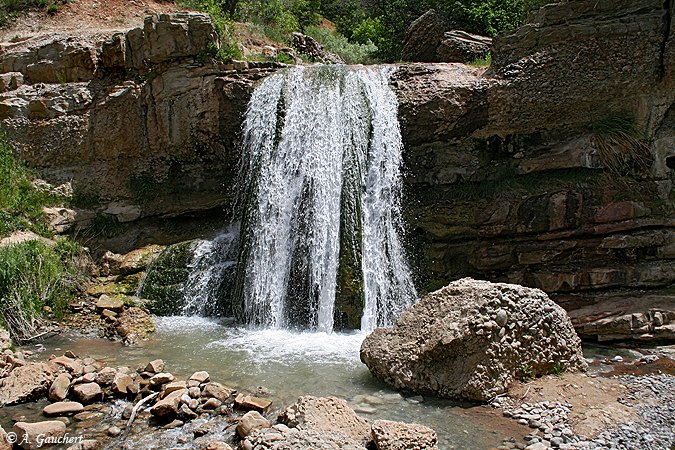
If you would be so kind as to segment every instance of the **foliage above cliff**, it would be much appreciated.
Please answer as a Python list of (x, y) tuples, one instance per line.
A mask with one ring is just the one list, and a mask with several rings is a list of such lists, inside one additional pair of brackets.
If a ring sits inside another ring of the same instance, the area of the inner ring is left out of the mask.
[[(325, 17), (337, 26), (337, 31), (343, 35), (350, 44), (367, 46), (371, 53), (365, 60), (372, 59), (373, 54), (383, 60), (398, 60), (406, 30), (410, 23), (429, 9), (434, 9), (446, 15), (449, 23), (460, 29), (475, 33), (492, 36), (503, 30), (514, 28), (523, 23), (529, 9), (549, 2), (545, 0), (456, 0), (452, 1), (436, 0), (176, 0), (180, 5), (208, 12), (221, 21), (226, 17), (230, 20), (250, 22), (265, 27), (266, 34), (283, 41), (290, 32), (297, 31), (305, 32), (322, 23)], [(318, 33), (312, 33), (323, 45), (330, 46), (329, 40), (336, 40), (335, 33)], [(355, 50), (356, 54), (363, 51), (359, 48)]]

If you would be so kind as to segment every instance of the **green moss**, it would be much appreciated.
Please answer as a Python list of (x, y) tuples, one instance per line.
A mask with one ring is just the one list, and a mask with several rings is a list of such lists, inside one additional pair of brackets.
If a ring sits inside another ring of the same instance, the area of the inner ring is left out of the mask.
[(143, 281), (141, 295), (143, 299), (147, 301), (146, 305), (152, 313), (160, 315), (170, 315), (179, 312), (182, 308), (184, 299), (181, 290), (189, 275), (188, 265), (192, 260), (195, 241), (188, 241), (167, 247), (153, 262), (149, 267), (146, 277)]

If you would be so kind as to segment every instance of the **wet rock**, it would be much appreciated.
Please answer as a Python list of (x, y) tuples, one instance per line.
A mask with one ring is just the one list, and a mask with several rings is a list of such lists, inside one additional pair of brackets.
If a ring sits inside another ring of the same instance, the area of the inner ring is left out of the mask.
[(147, 338), (150, 334), (155, 332), (155, 325), (149, 313), (141, 308), (137, 307), (130, 307), (122, 312), (119, 316), (116, 331), (122, 337), (125, 344), (134, 344), (142, 340)]
[[(133, 387), (135, 383), (133, 379), (129, 375), (122, 373), (116, 373), (113, 381), (111, 387), (113, 393), (120, 395), (126, 395), (134, 392)], [(136, 394), (138, 391), (136, 388)]]
[(198, 417), (198, 414), (191, 409), (188, 405), (189, 404), (182, 403), (179, 409), (179, 416), (185, 420), (192, 420)]
[(113, 368), (109, 367), (105, 367), (98, 372), (96, 381), (99, 385), (106, 386), (110, 386), (113, 382), (118, 372)]
[(89, 382), (91, 383), (86, 383), (75, 385), (72, 390), (73, 397), (80, 402), (84, 404), (88, 404), (102, 399), (103, 393), (100, 386), (94, 382)]
[(7, 406), (22, 403), (36, 399), (45, 395), (55, 378), (57, 373), (51, 365), (44, 363), (29, 363), (23, 366), (14, 368), (7, 377), (0, 379), (0, 406)]
[(411, 449), (424, 450), (439, 450), (436, 446), (437, 440), (436, 433), (431, 429), (421, 425), (404, 423), (385, 420), (378, 420), (372, 423), (372, 437), (377, 450), (407, 450)]
[(49, 400), (54, 402), (63, 400), (66, 398), (71, 382), (71, 377), (67, 374), (63, 373), (58, 375), (51, 385), (49, 389), (48, 396)]
[[(361, 359), (374, 375), (399, 389), (414, 391), (432, 391), (441, 396), (486, 401), (503, 392), (527, 368), (530, 376), (551, 373), (562, 368), (567, 371), (582, 369), (586, 367), (581, 350), (581, 343), (564, 310), (550, 300), (544, 292), (515, 285), (490, 283), (467, 278), (452, 283), (446, 287), (430, 294), (404, 312), (393, 327), (377, 329), (364, 340), (361, 349)], [(505, 311), (509, 322), (513, 327), (502, 327), (494, 320), (503, 314), (498, 311)]]
[(250, 434), (254, 431), (259, 429), (271, 427), (271, 423), (266, 419), (262, 415), (256, 411), (250, 411), (241, 418), (239, 423), (236, 428), (236, 432), (240, 437), (244, 438)]
[(168, 383), (172, 382), (176, 379), (175, 378), (171, 373), (158, 373), (156, 374), (150, 378), (149, 383), (152, 386), (159, 386)]
[(181, 396), (187, 392), (186, 390), (177, 390), (179, 391), (174, 391), (164, 398), (158, 401), (150, 410), (153, 415), (165, 419), (172, 418), (178, 415)]
[(66, 402), (60, 401), (46, 406), (43, 410), (43, 414), (50, 416), (56, 416), (73, 415), (81, 412), (84, 410), (84, 406), (80, 402), (64, 401)]
[(102, 294), (99, 298), (95, 305), (98, 311), (101, 312), (107, 309), (114, 312), (119, 313), (124, 309), (124, 303), (122, 299), (104, 294)]
[(210, 398), (215, 398), (221, 401), (221, 402), (225, 402), (229, 397), (236, 393), (236, 390), (228, 388), (223, 385), (215, 382), (211, 382), (206, 384), (202, 390), (202, 396)]
[(33, 423), (21, 422), (14, 423), (13, 431), (17, 436), (17, 441), (20, 447), (26, 450), (34, 450), (41, 447), (41, 440), (47, 438), (58, 438), (64, 436), (66, 432), (66, 426), (62, 421), (46, 421)]
[(207, 382), (210, 378), (208, 372), (204, 371), (199, 371), (194, 373), (193, 373), (189, 379), (189, 380), (194, 381), (196, 381), (201, 384)]
[(271, 405), (272, 401), (268, 399), (240, 394), (235, 397), (234, 403), (236, 408), (244, 410), (253, 410), (257, 411), (261, 413), (265, 413)]
[(356, 442), (365, 443), (371, 440), (371, 431), (368, 421), (358, 416), (347, 404), (345, 400), (333, 397), (323, 398), (308, 396), (303, 396), (294, 404), (288, 407), (279, 417), (280, 422), (292, 428), (300, 427), (326, 433), (339, 433)]
[(66, 368), (72, 375), (76, 377), (81, 376), (84, 372), (84, 366), (80, 360), (76, 359), (64, 355), (62, 356), (50, 359), (50, 362), (60, 365)]
[(165, 368), (165, 364), (163, 360), (161, 359), (157, 359), (152, 361), (147, 364), (144, 370), (149, 373), (156, 374), (163, 372)]
[(205, 410), (214, 410), (218, 408), (222, 405), (221, 401), (215, 398), (209, 398), (201, 407)]

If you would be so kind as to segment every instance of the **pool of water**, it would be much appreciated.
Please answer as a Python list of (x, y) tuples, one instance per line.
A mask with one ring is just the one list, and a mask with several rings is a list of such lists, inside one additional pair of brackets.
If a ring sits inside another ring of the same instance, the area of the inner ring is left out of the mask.
[(269, 392), (279, 411), (302, 395), (343, 397), (357, 413), (369, 419), (385, 419), (419, 423), (433, 428), (439, 435), (439, 449), (484, 449), (499, 446), (505, 438), (523, 436), (527, 430), (500, 416), (498, 412), (488, 407), (463, 404), (393, 391), (373, 377), (359, 359), (359, 349), (365, 334), (291, 332), (283, 330), (253, 330), (239, 327), (230, 322), (194, 317), (168, 317), (156, 319), (157, 331), (152, 339), (133, 347), (127, 347), (99, 338), (68, 334), (55, 337), (30, 350), (40, 349), (44, 355), (70, 350), (81, 356), (89, 356), (106, 361), (108, 365), (135, 368), (159, 357), (166, 362), (168, 371), (179, 377), (187, 377), (197, 370), (207, 370), (212, 379), (244, 392)]

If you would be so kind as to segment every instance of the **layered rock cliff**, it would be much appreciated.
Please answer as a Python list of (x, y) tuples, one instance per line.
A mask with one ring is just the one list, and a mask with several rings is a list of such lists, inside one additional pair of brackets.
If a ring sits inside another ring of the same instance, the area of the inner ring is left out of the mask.
[[(414, 64), (400, 66), (391, 80), (400, 100), (400, 116), (405, 146), (408, 216), (412, 253), (422, 287), (429, 290), (465, 276), (515, 283), (542, 289), (571, 312), (578, 331), (591, 338), (673, 338), (675, 266), (675, 84), (675, 42), (673, 38), (672, 3), (658, 0), (630, 1), (574, 0), (541, 8), (524, 27), (493, 40), (493, 64), (488, 70), (457, 64)], [(93, 233), (101, 246), (119, 252), (150, 242), (168, 243), (205, 234), (209, 218), (221, 225), (232, 194), (241, 122), (255, 80), (278, 68), (275, 63), (219, 63), (211, 58), (218, 45), (214, 29), (206, 15), (178, 14), (147, 18), (144, 27), (122, 33), (103, 33), (76, 37), (56, 34), (0, 45), (0, 120), (18, 154), (52, 184), (73, 182), (76, 226), (98, 227)]]
[(600, 334), (602, 338), (673, 338), (673, 285), (675, 278), (675, 192), (673, 188), (675, 160), (675, 45), (669, 9), (660, 1), (604, 2), (578, 0), (541, 8), (526, 26), (494, 39), (493, 64), (486, 73), (460, 65), (413, 65), (401, 67), (393, 81), (399, 90), (401, 120), (406, 144), (411, 222), (421, 259), (418, 264), (429, 289), (465, 275), (541, 288), (569, 310), (585, 307), (579, 315), (572, 313), (579, 331), (590, 337)]
[[(232, 194), (230, 187), (236, 170), (238, 134), (253, 82), (275, 67), (275, 63), (250, 63), (222, 64), (212, 58), (218, 48), (218, 37), (209, 17), (203, 14), (179, 13), (146, 18), (144, 27), (124, 32), (72, 36), (60, 34), (41, 36), (19, 42), (1, 44), (0, 68), (7, 80), (0, 98), (0, 120), (19, 156), (52, 184), (71, 182), (73, 186), (77, 227), (88, 227), (92, 220), (104, 233), (96, 233), (105, 248), (124, 252), (149, 241), (176, 241), (177, 227), (162, 219), (208, 211), (220, 216)], [(203, 222), (197, 221), (185, 227), (187, 236), (203, 231)]]

